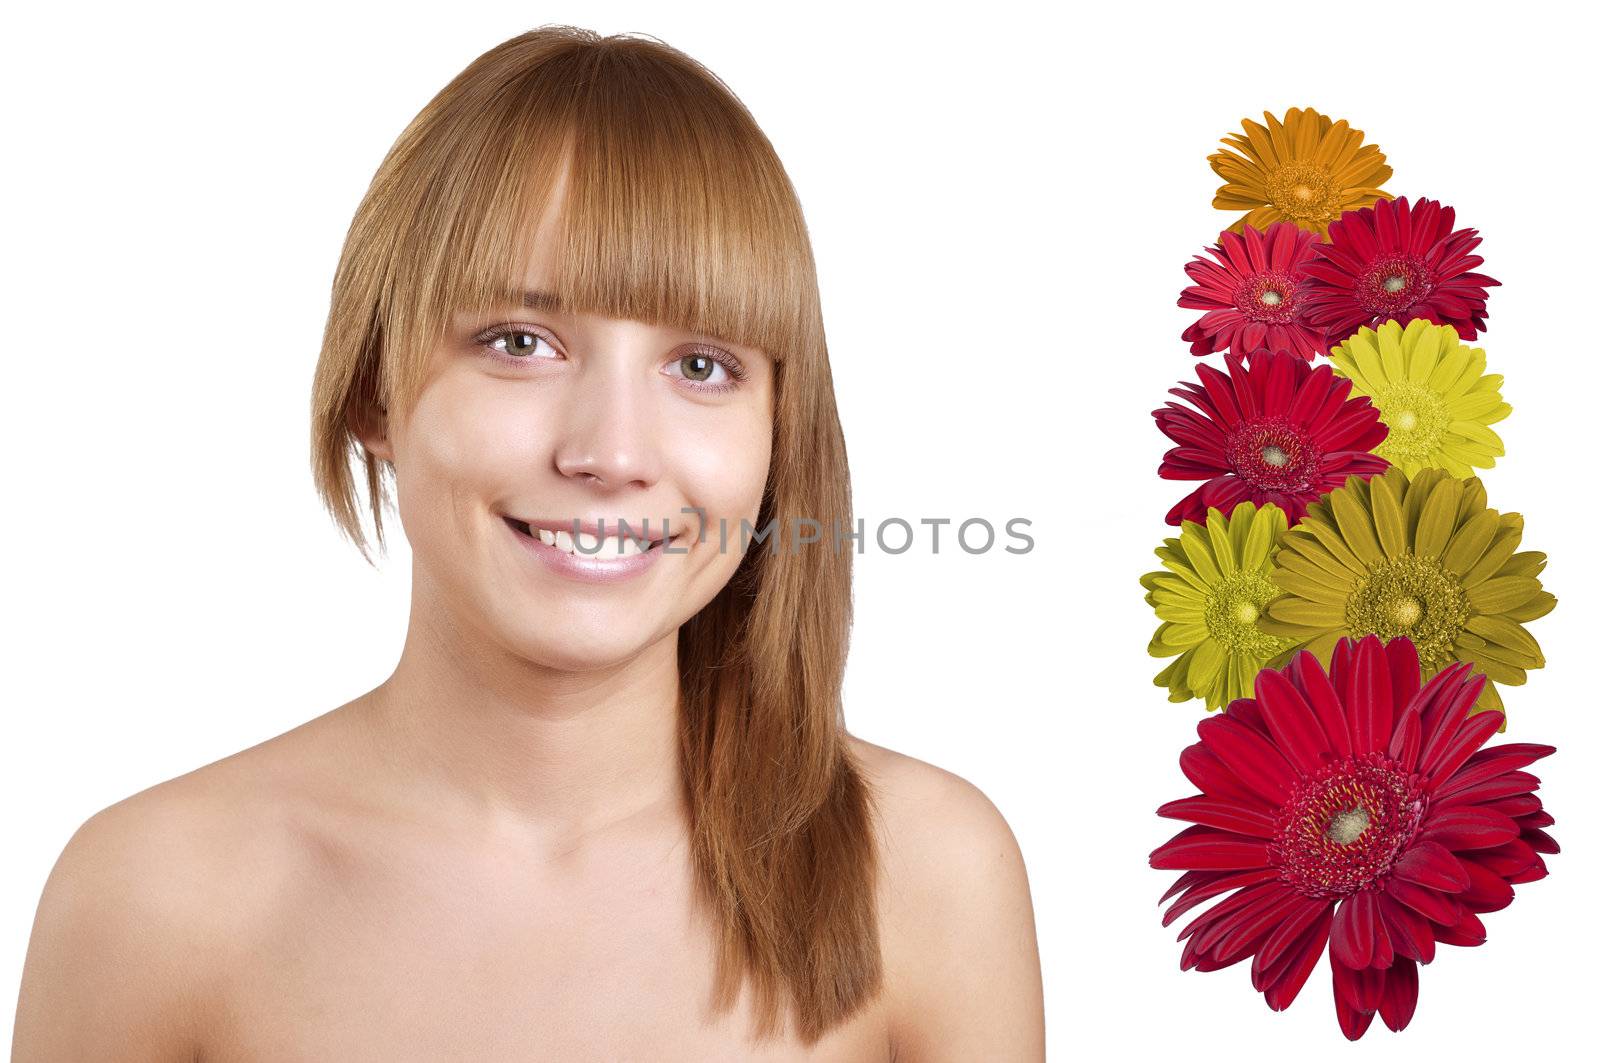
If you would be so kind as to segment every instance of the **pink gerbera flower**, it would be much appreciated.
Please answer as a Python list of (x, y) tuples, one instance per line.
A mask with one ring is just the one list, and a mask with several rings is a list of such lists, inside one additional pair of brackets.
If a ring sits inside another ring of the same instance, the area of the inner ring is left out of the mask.
[(1216, 261), (1197, 255), (1184, 268), (1194, 283), (1180, 294), (1178, 306), (1207, 311), (1181, 334), (1196, 357), (1230, 349), (1243, 355), (1266, 351), (1289, 353), (1308, 360), (1328, 350), (1328, 336), (1306, 322), (1302, 267), (1313, 259), (1318, 235), (1287, 221), (1278, 221), (1262, 231), (1245, 224), (1239, 234), (1223, 231), (1216, 246), (1205, 249)]
[(1182, 969), (1218, 970), (1252, 957), (1251, 982), (1274, 1011), (1289, 1007), (1327, 947), (1337, 1016), (1346, 1038), (1358, 1039), (1378, 1013), (1393, 1031), (1408, 1025), (1418, 998), (1418, 965), (1432, 962), (1437, 943), (1476, 947), (1486, 939), (1480, 914), (1509, 906), (1515, 885), (1546, 877), (1543, 855), (1560, 851), (1543, 828), (1555, 822), (1532, 792), (1539, 780), (1521, 768), (1555, 751), (1552, 746), (1518, 743), (1479, 749), (1504, 721), (1498, 710), (1472, 712), (1486, 678), (1457, 661), (1422, 686), (1419, 659), (1409, 639), (1368, 637), (1338, 641), (1326, 674), (1312, 652), (1299, 650), (1284, 670), (1262, 669), (1255, 678), (1255, 697), (1235, 699), (1224, 712), (1198, 723), (1199, 742), (1184, 750), (1179, 767), (1202, 793), (1163, 805), (1157, 814), (1194, 823), (1150, 854), (1151, 867), (1185, 872), (1162, 899), (1178, 898), (1165, 914), (1164, 925), (1203, 902), (1234, 891), (1183, 927)]
[(1343, 485), (1350, 475), (1368, 476), (1385, 471), (1388, 461), (1370, 452), (1388, 433), (1369, 397), (1349, 398), (1352, 380), (1334, 375), (1331, 363), (1314, 368), (1297, 356), (1275, 352), (1252, 355), (1246, 368), (1242, 354), (1226, 354), (1227, 375), (1204, 363), (1197, 366), (1202, 384), (1185, 383), (1169, 391), (1197, 407), (1193, 411), (1171, 401), (1152, 413), (1160, 430), (1179, 445), (1167, 451), (1158, 473), (1165, 479), (1206, 481), (1168, 511), (1166, 523), (1176, 526), (1188, 519), (1203, 524), (1212, 506), (1227, 515), (1238, 502), (1271, 503), (1284, 510), (1292, 528), (1305, 513), (1307, 504)]
[(1471, 271), (1484, 261), (1472, 251), (1482, 242), (1475, 228), (1453, 230), (1455, 210), (1423, 197), (1412, 207), (1404, 197), (1345, 213), (1330, 225), (1328, 242), (1314, 247), (1315, 260), (1303, 267), (1307, 280), (1303, 290), (1307, 320), (1339, 341), (1354, 334), (1363, 326), (1377, 327), (1392, 318), (1403, 325), (1416, 317), (1455, 328), (1461, 339), (1473, 339), (1485, 328), (1487, 287), (1500, 284), (1496, 279)]

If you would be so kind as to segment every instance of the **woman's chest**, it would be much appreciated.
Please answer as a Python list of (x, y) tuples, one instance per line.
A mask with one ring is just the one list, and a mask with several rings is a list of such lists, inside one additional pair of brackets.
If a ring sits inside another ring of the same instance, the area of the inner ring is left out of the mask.
[(873, 1005), (811, 1047), (790, 1039), (755, 1043), (749, 993), (729, 1012), (712, 1010), (714, 930), (693, 903), (691, 870), (679, 849), (655, 859), (589, 867), (581, 874), (520, 881), (513, 866), (345, 864), (334, 874), (309, 874), (231, 956), (216, 991), (215, 1021), (205, 1058), (208, 1062), (523, 1060), (886, 1061), (891, 1058), (881, 1009)]

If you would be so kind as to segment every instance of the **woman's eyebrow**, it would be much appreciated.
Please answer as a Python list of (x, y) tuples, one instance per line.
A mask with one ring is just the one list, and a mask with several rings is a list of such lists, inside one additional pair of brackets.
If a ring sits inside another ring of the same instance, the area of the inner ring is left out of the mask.
[(547, 291), (534, 289), (521, 291), (518, 295), (521, 305), (526, 308), (549, 312), (561, 312), (562, 307), (560, 298), (555, 294)]

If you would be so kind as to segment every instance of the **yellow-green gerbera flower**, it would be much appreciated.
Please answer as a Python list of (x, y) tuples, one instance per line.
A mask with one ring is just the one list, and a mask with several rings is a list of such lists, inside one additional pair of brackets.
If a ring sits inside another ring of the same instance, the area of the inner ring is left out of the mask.
[(1487, 426), (1508, 416), (1512, 409), (1498, 393), (1503, 376), (1485, 373), (1485, 351), (1461, 343), (1456, 329), (1417, 318), (1402, 326), (1393, 319), (1375, 329), (1364, 327), (1328, 353), (1337, 373), (1352, 380), (1351, 397), (1369, 396), (1390, 432), (1373, 451), (1409, 474), (1434, 466), (1463, 479), (1473, 476), (1473, 468), (1492, 468), (1496, 457), (1505, 455), (1502, 440)]
[(1146, 573), (1140, 580), (1161, 623), (1148, 646), (1150, 655), (1178, 657), (1154, 679), (1156, 685), (1169, 688), (1169, 702), (1204, 697), (1208, 711), (1224, 708), (1235, 699), (1252, 695), (1255, 675), (1265, 665), (1279, 666), (1298, 643), (1265, 633), (1258, 625), (1266, 604), (1282, 592), (1273, 580), (1272, 551), (1287, 529), (1286, 513), (1276, 505), (1240, 502), (1227, 518), (1215, 507), (1208, 508), (1206, 525), (1184, 519), (1179, 538), (1168, 538), (1155, 552), (1167, 570)]
[(1356, 476), (1308, 507), (1305, 517), (1285, 535), (1274, 557), (1276, 580), (1287, 592), (1270, 604), (1259, 626), (1268, 633), (1299, 640), (1328, 667), (1336, 640), (1346, 636), (1408, 637), (1415, 645), (1424, 676), (1430, 678), (1455, 660), (1467, 661), (1489, 677), (1475, 709), (1505, 709), (1495, 684), (1523, 684), (1528, 669), (1544, 666), (1542, 650), (1523, 624), (1549, 612), (1557, 601), (1537, 579), (1547, 560), (1541, 551), (1517, 551), (1523, 532), (1522, 516), (1487, 508), (1484, 488), (1478, 478), (1459, 479), (1438, 468), (1425, 468), (1411, 476), (1393, 466), (1369, 480)]

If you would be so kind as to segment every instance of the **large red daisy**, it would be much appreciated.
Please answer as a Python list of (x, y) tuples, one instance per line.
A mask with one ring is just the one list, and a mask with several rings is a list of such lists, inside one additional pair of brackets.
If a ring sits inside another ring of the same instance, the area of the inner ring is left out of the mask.
[(1157, 814), (1194, 823), (1150, 855), (1151, 867), (1185, 872), (1161, 900), (1177, 896), (1162, 925), (1204, 901), (1236, 890), (1183, 927), (1182, 969), (1218, 970), (1253, 956), (1251, 981), (1274, 1011), (1290, 1006), (1327, 945), (1338, 1021), (1348, 1039), (1359, 1039), (1377, 1013), (1393, 1031), (1408, 1024), (1417, 1000), (1417, 965), (1433, 961), (1436, 943), (1473, 946), (1486, 940), (1479, 913), (1500, 910), (1513, 900), (1513, 886), (1548, 874), (1541, 854), (1560, 850), (1543, 828), (1554, 822), (1533, 792), (1539, 779), (1521, 769), (1555, 749), (1523, 742), (1479, 749), (1504, 719), (1495, 709), (1471, 713), (1486, 679), (1458, 661), (1421, 686), (1419, 659), (1409, 639), (1340, 639), (1326, 674), (1313, 653), (1300, 650), (1283, 670), (1264, 669), (1256, 675), (1255, 694), (1198, 723), (1199, 742), (1184, 750), (1179, 767), (1203, 793), (1163, 805)]
[(1342, 214), (1341, 218), (1330, 225), (1328, 242), (1314, 246), (1316, 260), (1303, 267), (1307, 280), (1303, 290), (1308, 321), (1339, 340), (1355, 334), (1361, 326), (1376, 327), (1391, 319), (1404, 323), (1416, 318), (1454, 327), (1461, 339), (1473, 339), (1485, 328), (1487, 287), (1500, 284), (1496, 279), (1471, 271), (1484, 261), (1472, 251), (1482, 242), (1475, 228), (1454, 229), (1455, 209), (1422, 197), (1413, 207), (1402, 197)]
[(1272, 503), (1285, 511), (1291, 528), (1304, 514), (1308, 503), (1343, 485), (1350, 474), (1369, 476), (1387, 469), (1387, 460), (1370, 452), (1388, 433), (1369, 397), (1349, 398), (1352, 380), (1334, 375), (1331, 363), (1312, 368), (1304, 359), (1280, 352), (1251, 355), (1246, 369), (1243, 355), (1231, 352), (1225, 356), (1227, 375), (1204, 363), (1197, 366), (1202, 384), (1185, 383), (1169, 390), (1197, 407), (1193, 411), (1171, 401), (1152, 413), (1161, 431), (1178, 444), (1166, 453), (1158, 472), (1165, 479), (1207, 481), (1171, 508), (1165, 522), (1176, 526), (1189, 519), (1203, 524), (1211, 506), (1227, 515), (1238, 502)]
[(1313, 260), (1317, 234), (1288, 221), (1278, 221), (1262, 231), (1245, 224), (1240, 233), (1222, 232), (1216, 245), (1206, 249), (1215, 262), (1197, 254), (1184, 270), (1195, 283), (1181, 292), (1177, 305), (1207, 311), (1181, 334), (1196, 357), (1230, 349), (1244, 355), (1266, 350), (1292, 354), (1308, 360), (1328, 351), (1328, 336), (1305, 321), (1305, 302), (1300, 292), (1303, 281), (1302, 266)]

